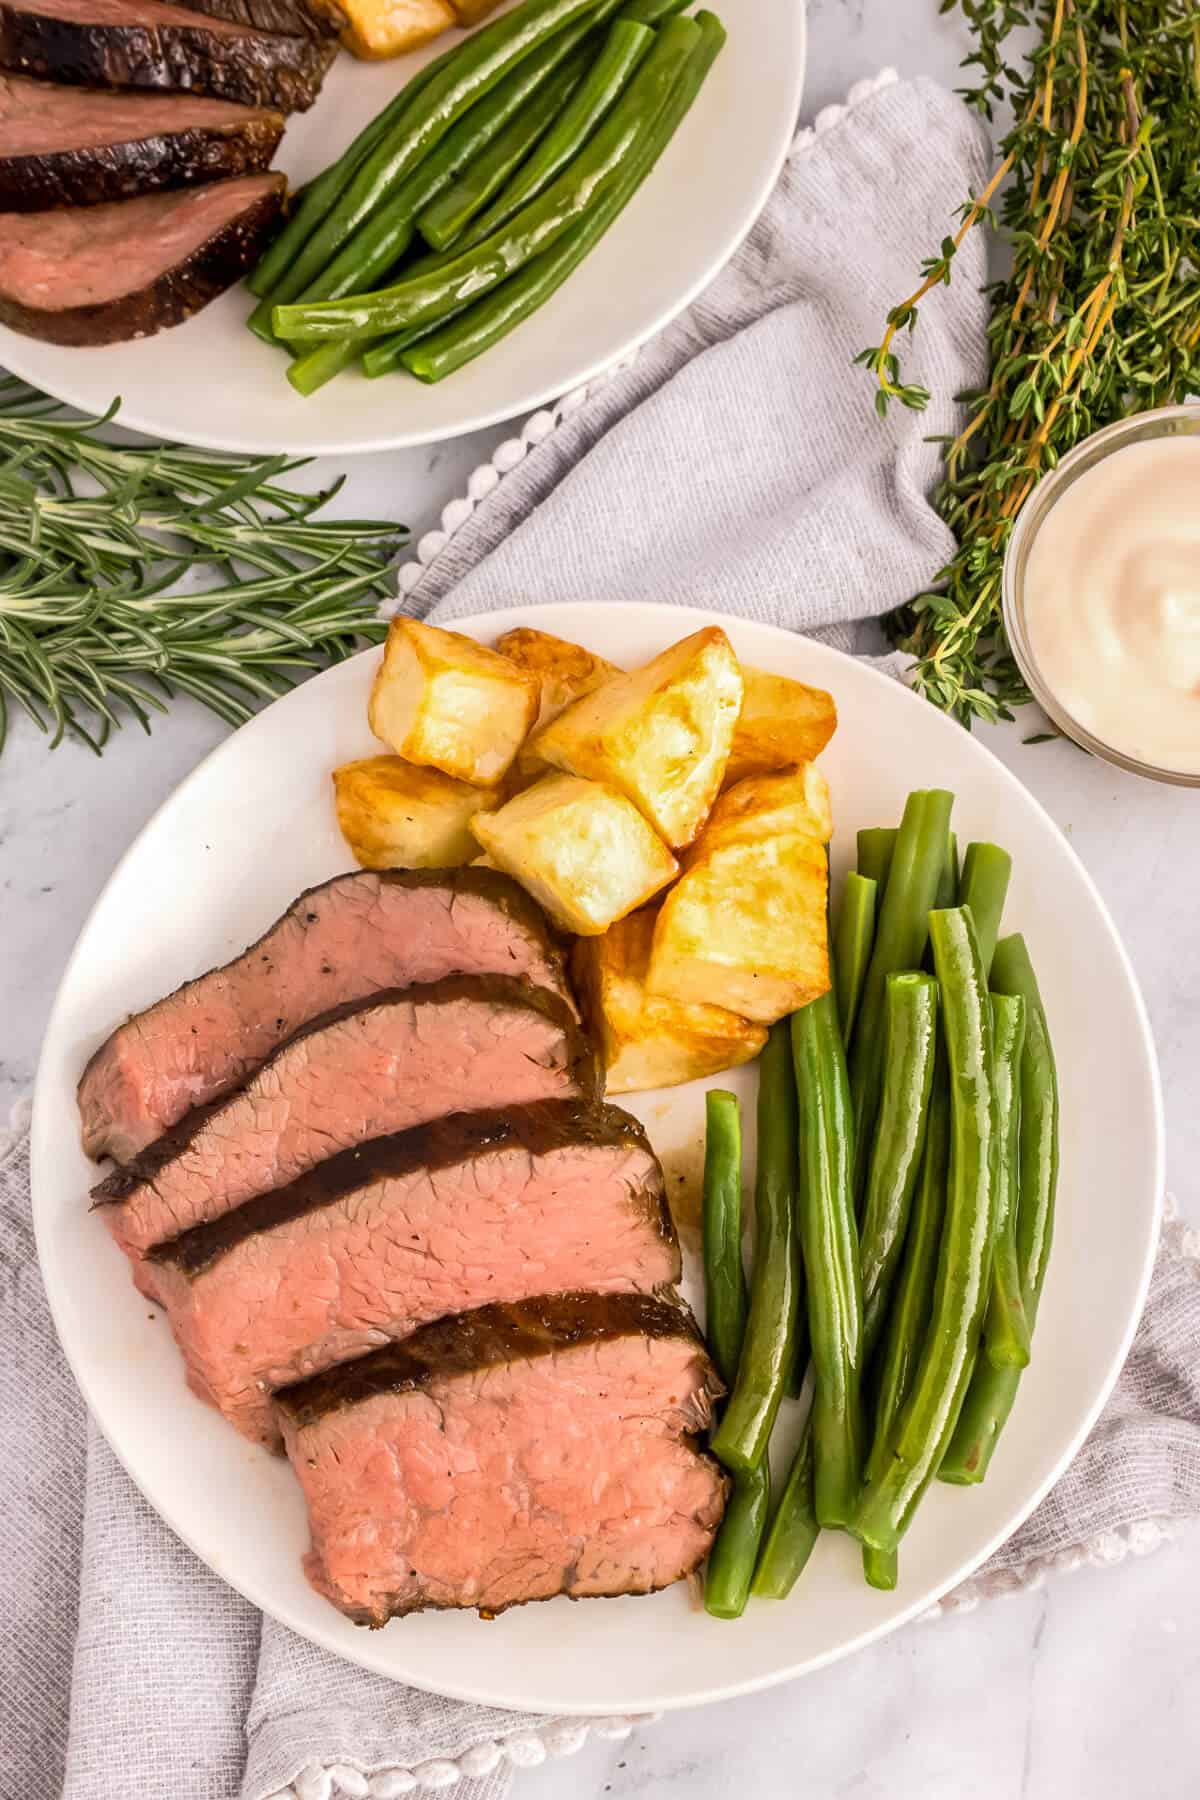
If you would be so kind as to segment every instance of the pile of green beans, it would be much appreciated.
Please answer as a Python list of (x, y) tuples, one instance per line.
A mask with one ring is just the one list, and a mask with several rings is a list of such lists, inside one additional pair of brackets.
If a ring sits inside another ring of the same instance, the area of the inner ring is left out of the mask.
[[(1059, 1155), (1057, 1078), (1045, 1013), (1024, 939), (999, 936), (1012, 860), (994, 843), (970, 843), (959, 866), (949, 794), (932, 789), (910, 795), (899, 827), (862, 830), (831, 936), (831, 991), (773, 1029), (760, 1066), (756, 1257), (748, 1308), (741, 1259), (740, 1132), (736, 1143), (737, 1206), (716, 1199), (731, 1190), (729, 1123), (709, 1138), (714, 1219), (704, 1241), (713, 1350), (732, 1393), (711, 1447), (734, 1479), (733, 1498), (709, 1565), (706, 1605), (720, 1617), (739, 1616), (748, 1594), (783, 1599), (804, 1569), (822, 1528), (845, 1529), (860, 1541), (865, 1579), (882, 1590), (898, 1584), (900, 1542), (932, 1480), (969, 1485), (983, 1480), (1027, 1364), (1052, 1238)], [(811, 1406), (773, 1510), (769, 1510), (768, 1445), (807, 1328)]]
[[(426, 382), (437, 382), (499, 341), (548, 299), (598, 242), (650, 172), (690, 108), (726, 38), (719, 20), (709, 11), (683, 17), (686, 0), (526, 0), (423, 68), (333, 164), (312, 182), (247, 282), (259, 301), (247, 323), (256, 334), (289, 354), (288, 380), (305, 397), (357, 362), (372, 377), (402, 369)], [(411, 256), (420, 241), (430, 253)]]

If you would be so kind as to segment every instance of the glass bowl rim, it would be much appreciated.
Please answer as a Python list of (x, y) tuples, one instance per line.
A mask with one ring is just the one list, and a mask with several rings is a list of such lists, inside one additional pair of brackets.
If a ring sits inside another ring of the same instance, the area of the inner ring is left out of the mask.
[(1140, 777), (1178, 786), (1200, 787), (1200, 774), (1165, 768), (1144, 761), (1099, 738), (1077, 720), (1044, 680), (1033, 651), (1025, 621), (1022, 582), (1024, 560), (1041, 524), (1064, 489), (1085, 472), (1130, 442), (1149, 441), (1180, 435), (1200, 435), (1200, 398), (1131, 414), (1086, 436), (1050, 471), (1037, 481), (1019, 509), (1005, 549), (1002, 568), (1002, 615), (1008, 641), (1021, 674), (1037, 704), (1061, 733), (1089, 753)]

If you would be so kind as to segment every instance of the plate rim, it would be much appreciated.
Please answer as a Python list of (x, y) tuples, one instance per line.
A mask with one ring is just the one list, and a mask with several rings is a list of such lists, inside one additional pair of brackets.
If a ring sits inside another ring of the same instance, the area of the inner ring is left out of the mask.
[[(406, 431), (393, 430), (345, 441), (314, 436), (287, 445), (289, 456), (359, 456), (435, 444), (484, 430), (534, 412), (573, 393), (607, 373), (614, 373), (680, 316), (726, 266), (756, 224), (781, 173), (797, 131), (807, 75), (808, 47), (807, 0), (792, 0), (798, 48), (787, 123), (770, 158), (765, 160), (751, 206), (698, 276), (645, 327), (633, 333), (603, 356), (581, 364), (575, 372), (550, 384), (536, 386), (514, 402), (431, 428)], [(149, 412), (128, 409), (122, 402), (116, 424), (157, 441), (248, 457), (277, 454), (279, 445), (248, 430), (234, 440), (219, 433), (164, 428)], [(0, 360), (8, 371), (64, 404), (92, 417), (93, 402), (77, 398), (73, 383), (55, 381), (53, 385), (23, 372), (21, 347), (40, 341), (0, 326)]]
[[(910, 1624), (970, 1576), (1021, 1527), (1073, 1461), (1113, 1392), (1142, 1317), (1161, 1237), (1165, 1200), (1165, 1115), (1161, 1073), (1149, 1015), (1135, 968), (1102, 894), (1074, 848), (1043, 805), (987, 745), (965, 733), (972, 750), (998, 768), (1004, 784), (1017, 791), (1055, 833), (1086, 888), (1128, 983), (1150, 1090), (1153, 1119), (1153, 1203), (1134, 1299), (1118, 1346), (1066, 1448), (1046, 1476), (972, 1555), (896, 1614), (826, 1650), (767, 1672), (650, 1702), (657, 1711), (674, 1712), (769, 1689), (831, 1665)], [(66, 1346), (44, 1257), (49, 1222), (36, 1200), (44, 1142), (52, 1129), (48, 1051), (57, 1034), (73, 973), (96, 914), (147, 836), (180, 794), (199, 779), (276, 705), (284, 705), (314, 683), (307, 682), (262, 711), (212, 749), (161, 802), (120, 857), (90, 907), (63, 970), (47, 1022), (35, 1080), (30, 1139), (32, 1213), (39, 1268), (60, 1347), (90, 1413), (117, 1460), (164, 1525), (208, 1567), (213, 1566), (183, 1530), (166, 1518), (108, 1434), (92, 1398), (92, 1383)], [(552, 614), (561, 622), (564, 612), (650, 614), (686, 621), (694, 629), (731, 620), (792, 640), (803, 635), (758, 620), (747, 621), (710, 609), (650, 601), (563, 601), (498, 608), (451, 621), (455, 630), (480, 637)], [(351, 1643), (334, 1642), (288, 1617), (288, 1611), (232, 1579), (224, 1569), (214, 1572), (249, 1603), (317, 1647), (371, 1673), (420, 1688), (424, 1685), (411, 1674), (388, 1669)], [(527, 1695), (519, 1701), (498, 1697), (477, 1687), (442, 1683), (425, 1691), (506, 1711), (561, 1713), (562, 1701)], [(886, 689), (900, 688), (916, 706), (927, 705), (914, 691), (864, 660), (808, 637), (805, 644), (835, 672), (844, 662)], [(646, 1711), (647, 1701), (635, 1694), (598, 1703), (572, 1702), (571, 1711), (587, 1718)], [(327, 674), (378, 652), (370, 645)]]

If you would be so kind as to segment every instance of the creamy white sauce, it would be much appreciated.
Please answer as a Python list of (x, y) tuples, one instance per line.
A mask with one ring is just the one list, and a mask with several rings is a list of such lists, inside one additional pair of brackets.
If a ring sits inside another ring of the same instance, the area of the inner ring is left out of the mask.
[(1200, 437), (1177, 436), (1123, 446), (1091, 468), (1062, 493), (1038, 526), (1024, 569), (1024, 611), (1030, 646), (1045, 684), (1075, 720), (1106, 745), (1146, 763), (1179, 773), (1200, 774)]

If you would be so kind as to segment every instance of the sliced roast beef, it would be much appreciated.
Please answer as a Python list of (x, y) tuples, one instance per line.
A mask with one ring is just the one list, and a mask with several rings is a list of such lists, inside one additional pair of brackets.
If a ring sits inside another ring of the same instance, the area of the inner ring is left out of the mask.
[(424, 1607), (475, 1607), (490, 1614), (522, 1602), (566, 1594), (576, 1598), (652, 1592), (689, 1574), (707, 1553), (722, 1513), (727, 1483), (715, 1462), (696, 1448), (691, 1436), (706, 1426), (720, 1385), (689, 1314), (655, 1297), (566, 1293), (512, 1306), (492, 1306), (440, 1323), (280, 1394), (276, 1403), (290, 1457), (305, 1494), (313, 1541), (305, 1568), (313, 1585), (356, 1622), (373, 1626)]
[(219, 1407), (245, 1436), (272, 1445), (279, 1441), (268, 1394), (433, 1321), (491, 1302), (515, 1302), (570, 1285), (602, 1292), (651, 1291), (679, 1280), (680, 1254), (664, 1199), (662, 1172), (639, 1123), (613, 1106), (593, 1110), (573, 1101), (452, 1117), (341, 1152), (287, 1186), (255, 1199), (151, 1252), (157, 1286), (196, 1391)]
[(322, 37), (338, 33), (345, 25), (345, 15), (334, 0), (185, 0), (189, 9), (264, 31)]
[(56, 81), (95, 87), (129, 87), (201, 92), (248, 104), (302, 111), (313, 103), (338, 46), (333, 38), (265, 32), (162, 0), (0, 0), (0, 67)]
[(509, 976), (458, 977), (348, 1003), (309, 1023), (225, 1099), (195, 1111), (93, 1191), (113, 1234), (133, 1259), (148, 1293), (155, 1285), (141, 1258), (149, 1248), (289, 1182), (325, 1158), (367, 1140), (457, 1112), (567, 1098), (594, 1098), (598, 1084), (597, 1063), (570, 1010), (560, 998)]
[(393, 871), (348, 873), (302, 894), (262, 938), (234, 960), (195, 979), (121, 1025), (90, 1058), (78, 1094), (86, 1154), (127, 1160), (196, 1106), (205, 1104), (239, 1081), (306, 1022), (337, 1004), (453, 974), (511, 974), (567, 997), (561, 955), (539, 910), (522, 888), (504, 874), (482, 868), (453, 871)]
[(0, 214), (0, 321), (27, 335), (65, 345), (102, 345), (144, 337), (184, 321), (241, 278), (258, 258), (278, 223), (287, 182), (282, 174), (261, 174), (107, 204), (50, 211)]
[(285, 123), (280, 113), (202, 97), (80, 89), (10, 76), (0, 78), (0, 211), (24, 212), (115, 201), (154, 191), (220, 180), (267, 169)]

